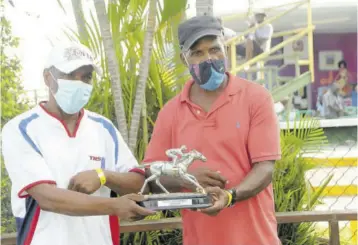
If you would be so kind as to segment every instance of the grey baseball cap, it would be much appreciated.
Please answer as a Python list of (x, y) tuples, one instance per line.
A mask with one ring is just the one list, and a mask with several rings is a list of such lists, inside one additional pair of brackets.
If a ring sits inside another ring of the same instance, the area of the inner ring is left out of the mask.
[(220, 21), (217, 17), (209, 16), (196, 16), (185, 21), (179, 25), (178, 30), (178, 35), (180, 48), (184, 51), (189, 50), (192, 45), (199, 39), (205, 36), (209, 36), (211, 35), (215, 36), (219, 36), (223, 35), (223, 28)]
[(254, 9), (253, 12), (255, 15), (262, 15), (267, 16), (267, 15), (264, 9), (258, 8), (259, 9)]

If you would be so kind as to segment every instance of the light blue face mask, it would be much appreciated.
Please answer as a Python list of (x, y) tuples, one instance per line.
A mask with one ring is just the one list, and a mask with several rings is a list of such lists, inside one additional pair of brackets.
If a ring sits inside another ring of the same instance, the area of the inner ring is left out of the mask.
[(205, 84), (200, 85), (200, 87), (206, 90), (210, 91), (214, 91), (220, 87), (224, 80), (225, 74), (217, 72), (212, 68), (211, 69), (211, 75), (210, 77)]
[(56, 93), (52, 93), (59, 107), (67, 114), (74, 114), (80, 111), (88, 102), (92, 92), (93, 86), (85, 83), (79, 80), (73, 80), (57, 79), (58, 88)]

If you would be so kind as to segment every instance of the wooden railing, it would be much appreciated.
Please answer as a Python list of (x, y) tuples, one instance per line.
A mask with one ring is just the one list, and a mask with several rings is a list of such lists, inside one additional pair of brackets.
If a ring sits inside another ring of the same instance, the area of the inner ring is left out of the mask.
[[(339, 228), (338, 221), (348, 221), (357, 220), (357, 216), (358, 212), (355, 210), (351, 210), (349, 211), (329, 211), (319, 212), (315, 211), (299, 212), (287, 212), (277, 213), (276, 216), (278, 223), (291, 223), (314, 222), (329, 222), (329, 245), (340, 245)], [(152, 220), (145, 220), (134, 222), (121, 222), (121, 233), (138, 232), (168, 229), (182, 229), (182, 222), (181, 218), (166, 218), (168, 219)], [(3, 234), (1, 237), (1, 245), (16, 245), (16, 233), (10, 234)]]

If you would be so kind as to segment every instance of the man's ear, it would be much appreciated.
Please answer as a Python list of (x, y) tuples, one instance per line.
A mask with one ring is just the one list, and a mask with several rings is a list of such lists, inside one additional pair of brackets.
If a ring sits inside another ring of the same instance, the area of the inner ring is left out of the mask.
[(180, 58), (183, 64), (187, 67), (189, 67), (189, 64), (187, 62), (186, 58), (185, 58), (183, 53), (181, 53), (180, 56)]
[(50, 87), (50, 83), (49, 85), (50, 79), (53, 79), (48, 69), (45, 69), (43, 72), (44, 81), (47, 87)]

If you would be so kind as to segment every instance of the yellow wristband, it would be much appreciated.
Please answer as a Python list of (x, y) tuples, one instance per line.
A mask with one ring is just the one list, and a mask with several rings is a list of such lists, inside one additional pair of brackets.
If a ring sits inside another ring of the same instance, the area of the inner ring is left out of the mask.
[(102, 187), (106, 182), (106, 177), (102, 169), (98, 168), (97, 170), (96, 168), (96, 171), (98, 175), (101, 185)]
[(229, 198), (228, 201), (227, 206), (226, 204), (225, 208), (229, 207), (232, 201), (232, 197), (233, 198), (231, 193), (230, 192), (225, 190), (225, 191), (227, 194)]

